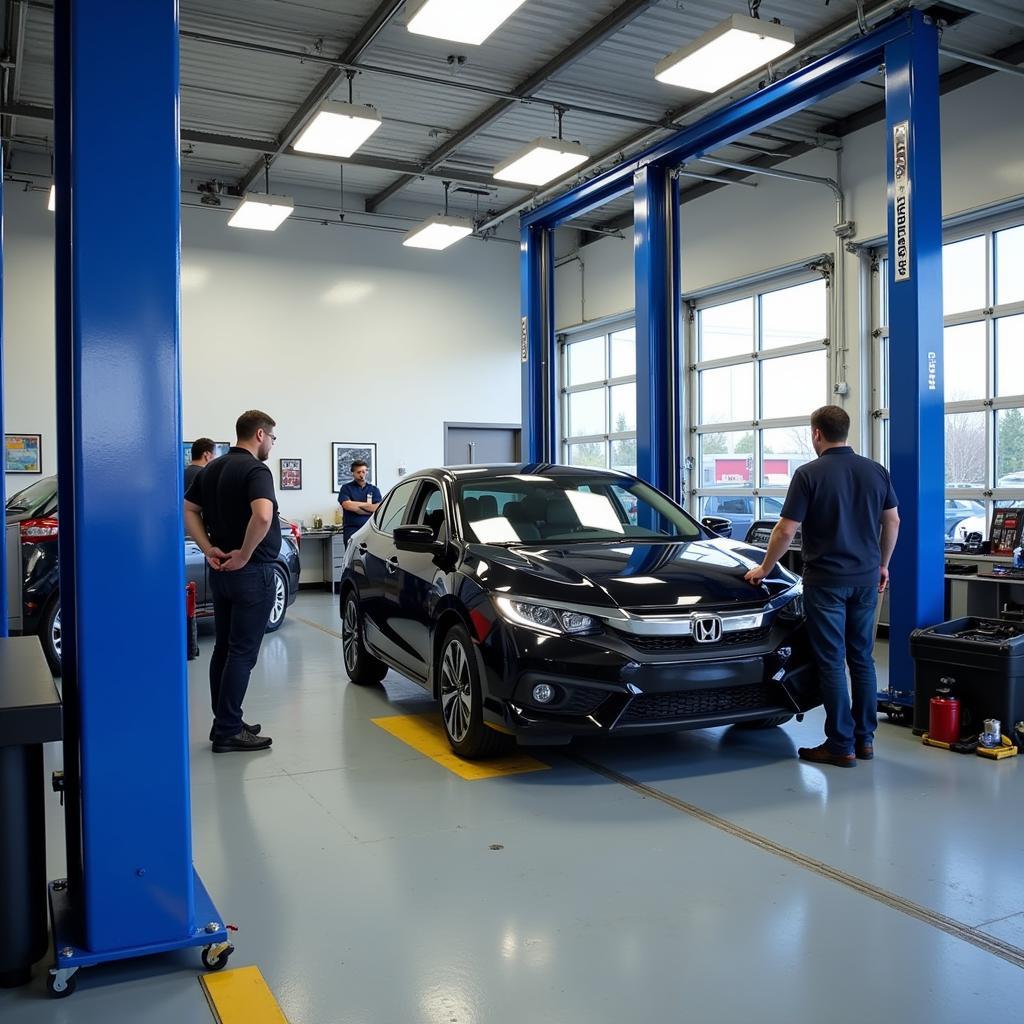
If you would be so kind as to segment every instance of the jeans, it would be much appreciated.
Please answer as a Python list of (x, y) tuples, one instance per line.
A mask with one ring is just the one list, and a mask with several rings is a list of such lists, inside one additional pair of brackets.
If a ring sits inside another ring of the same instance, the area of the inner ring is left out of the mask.
[[(873, 655), (877, 596), (877, 586), (824, 587), (804, 584), (804, 600), (808, 633), (819, 675), (826, 714), (825, 729), (827, 747), (833, 754), (846, 755), (854, 753), (855, 745), (872, 744), (877, 724), (877, 686)], [(845, 668), (848, 663), (852, 684), (852, 708)]]
[(242, 705), (272, 608), (275, 590), (273, 568), (269, 563), (250, 563), (238, 571), (210, 571), (209, 578), (214, 607), (216, 640), (210, 663), (211, 700), (215, 718), (214, 735), (221, 738), (237, 735), (242, 729)]

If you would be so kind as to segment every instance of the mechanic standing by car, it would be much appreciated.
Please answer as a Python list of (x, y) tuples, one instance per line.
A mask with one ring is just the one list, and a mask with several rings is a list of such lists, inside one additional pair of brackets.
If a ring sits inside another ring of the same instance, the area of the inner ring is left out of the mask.
[[(877, 722), (877, 687), (873, 655), (877, 602), (889, 583), (888, 567), (897, 539), (899, 524), (896, 497), (886, 468), (858, 454), (847, 444), (850, 418), (839, 406), (824, 406), (811, 415), (812, 444), (818, 459), (795, 469), (779, 519), (761, 565), (746, 574), (748, 582), (757, 585), (772, 571), (802, 525), (803, 580), (807, 630), (818, 669), (826, 715), (824, 743), (814, 748), (799, 748), (799, 757), (809, 762), (847, 767), (873, 757), (873, 740)], [(849, 665), (852, 684), (852, 707), (846, 679), (845, 664)]]
[(341, 486), (337, 499), (343, 511), (343, 539), (346, 546), (352, 535), (360, 529), (379, 506), (382, 500), (381, 493), (375, 485), (367, 483), (368, 466), (365, 461), (355, 460), (349, 468), (354, 479)]
[(209, 582), (213, 598), (216, 638), (210, 664), (211, 699), (215, 718), (211, 738), (214, 753), (260, 750), (271, 746), (271, 738), (259, 735), (260, 725), (246, 725), (242, 719), (242, 705), (272, 607), (275, 587), (273, 566), (281, 545), (281, 531), (272, 475), (266, 463), (274, 443), (275, 420), (260, 410), (244, 412), (236, 421), (237, 444), (200, 473), (184, 497), (186, 528), (205, 555), (211, 570)]

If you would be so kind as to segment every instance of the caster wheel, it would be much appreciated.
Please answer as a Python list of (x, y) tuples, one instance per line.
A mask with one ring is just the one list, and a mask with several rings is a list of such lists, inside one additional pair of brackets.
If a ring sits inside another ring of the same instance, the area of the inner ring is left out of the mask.
[(47, 991), (49, 996), (54, 999), (61, 999), (70, 996), (75, 991), (76, 983), (75, 975), (71, 977), (59, 982), (55, 975), (51, 974), (47, 978)]
[(227, 965), (230, 955), (234, 952), (234, 948), (231, 944), (220, 948), (214, 953), (214, 946), (208, 946), (203, 949), (201, 957), (203, 966), (210, 971), (218, 971), (223, 969)]

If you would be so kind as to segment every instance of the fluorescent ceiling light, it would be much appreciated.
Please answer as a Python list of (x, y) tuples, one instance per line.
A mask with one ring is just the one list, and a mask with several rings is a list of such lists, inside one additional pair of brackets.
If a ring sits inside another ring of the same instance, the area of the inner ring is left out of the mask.
[(775, 59), (795, 47), (795, 35), (792, 29), (741, 14), (735, 14), (693, 42), (686, 45), (661, 60), (656, 67), (655, 78), (662, 83), (708, 92), (714, 92)]
[(259, 230), (273, 231), (294, 212), (294, 200), (290, 197), (262, 194), (251, 194), (246, 196), (241, 204), (228, 221), (229, 226)]
[(55, 184), (50, 187), (47, 208), (50, 211), (54, 213), (56, 204), (56, 193)]
[(411, 247), (435, 250), (443, 250), (472, 233), (473, 229), (472, 223), (469, 219), (437, 215), (430, 218), (415, 227), (404, 236), (403, 245)]
[(340, 102), (328, 101), (323, 104), (317, 114), (301, 133), (293, 144), (294, 150), (339, 157), (349, 157), (382, 125), (382, 119), (372, 107)]
[(523, 4), (526, 0), (406, 0), (407, 27), (410, 32), (475, 45), (480, 44)]
[(586, 149), (577, 143), (551, 138), (537, 138), (525, 148), (501, 163), (494, 170), (493, 175), (496, 179), (540, 186), (565, 174), (587, 161), (590, 155)]

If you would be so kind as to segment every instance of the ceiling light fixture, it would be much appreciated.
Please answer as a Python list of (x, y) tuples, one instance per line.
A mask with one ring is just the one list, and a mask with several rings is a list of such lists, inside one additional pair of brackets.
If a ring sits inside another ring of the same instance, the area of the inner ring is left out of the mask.
[(407, 30), (414, 33), (474, 45), (480, 45), (510, 16), (523, 4), (526, 0), (406, 0)]
[(366, 105), (358, 105), (353, 102), (352, 83), (355, 71), (348, 69), (349, 102), (325, 101), (318, 112), (303, 130), (293, 144), (293, 150), (345, 158), (350, 156), (372, 135), (382, 126), (382, 119), (373, 107)]
[(445, 180), (445, 215), (434, 215), (407, 232), (403, 239), (403, 246), (440, 251), (447, 248), (473, 232), (473, 224), (469, 219), (448, 216), (448, 198), (451, 182)]
[(247, 193), (242, 202), (229, 219), (228, 226), (268, 231), (275, 231), (294, 211), (294, 200), (287, 196), (271, 195), (269, 187), (269, 170), (271, 158), (269, 154), (264, 154), (266, 194)]
[[(663, 83), (705, 92), (714, 92), (767, 64), (795, 47), (795, 34), (793, 30), (779, 24), (740, 14), (734, 14), (695, 41), (684, 46), (662, 59), (655, 69), (655, 79)], [(751, 11), (756, 14), (757, 5), (751, 3)]]
[(587, 161), (590, 157), (589, 152), (577, 142), (571, 142), (562, 138), (562, 120), (566, 109), (557, 106), (558, 138), (537, 138), (526, 147), (496, 166), (492, 175), (499, 180), (541, 186), (566, 174)]
[(47, 209), (51, 212), (55, 212), (56, 204), (56, 189), (55, 184), (52, 184), (49, 191)]

